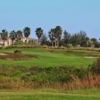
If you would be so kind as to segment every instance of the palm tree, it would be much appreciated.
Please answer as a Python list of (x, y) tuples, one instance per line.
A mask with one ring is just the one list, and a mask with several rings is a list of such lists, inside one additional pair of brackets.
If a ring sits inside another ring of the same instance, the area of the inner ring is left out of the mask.
[(24, 35), (26, 38), (26, 42), (28, 42), (27, 40), (28, 36), (29, 38), (30, 32), (31, 31), (29, 27), (25, 27), (24, 30)]
[(16, 36), (16, 32), (14, 30), (10, 32), (10, 37), (12, 41), (12, 45), (14, 40), (15, 40)]
[(48, 35), (52, 43), (52, 47), (53, 47), (53, 43), (55, 39), (54, 33), (55, 31), (55, 29), (51, 29), (48, 33), (50, 35)]
[(38, 44), (40, 44), (40, 39), (43, 34), (43, 32), (42, 28), (38, 27), (40, 28), (36, 28), (36, 31), (35, 31), (38, 38)]
[(23, 36), (22, 32), (23, 31), (19, 30), (17, 32), (17, 40), (21, 40), (21, 39)]
[(94, 49), (96, 42), (97, 44), (97, 39), (95, 38), (91, 38), (92, 44), (94, 45), (92, 45)]
[(62, 28), (60, 26), (56, 26), (55, 31), (55, 37), (57, 40), (57, 45), (59, 48), (59, 42), (61, 38), (62, 32)]
[(0, 34), (1, 37), (3, 41), (3, 44), (5, 44), (5, 40), (6, 41), (8, 37), (8, 33), (4, 28)]

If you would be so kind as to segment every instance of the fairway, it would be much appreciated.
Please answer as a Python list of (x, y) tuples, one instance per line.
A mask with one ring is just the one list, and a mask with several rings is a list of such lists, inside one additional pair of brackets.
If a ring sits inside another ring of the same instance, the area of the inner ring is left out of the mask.
[(0, 100), (100, 100), (100, 96), (96, 95), (92, 95), (80, 94), (81, 95), (77, 94), (73, 94), (63, 93), (58, 93), (44, 92), (0, 92)]
[(38, 57), (38, 59), (24, 60), (4, 60), (0, 59), (0, 65), (7, 66), (23, 66), (27, 67), (36, 66), (43, 67), (58, 66), (56, 67), (63, 66), (68, 66), (83, 67), (88, 67), (88, 65), (92, 64), (95, 60), (97, 58), (85, 58), (85, 56), (93, 56), (91, 55), (95, 56), (99, 55), (99, 52), (93, 51), (89, 53), (89, 51), (77, 50), (78, 51), (72, 50), (63, 50), (58, 49), (52, 50), (54, 49), (37, 48), (23, 48), (17, 49), (19, 48), (15, 48), (13, 49), (0, 49), (0, 53), (13, 53), (15, 49), (16, 50), (21, 50), (24, 55), (34, 55)]

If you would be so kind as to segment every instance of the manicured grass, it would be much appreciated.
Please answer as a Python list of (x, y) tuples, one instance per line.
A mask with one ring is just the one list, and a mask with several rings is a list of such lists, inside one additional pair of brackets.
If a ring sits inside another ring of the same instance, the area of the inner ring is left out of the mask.
[(17, 94), (13, 95), (4, 95), (0, 97), (0, 100), (100, 100), (100, 98), (98, 97), (91, 97), (85, 96), (87, 97), (83, 96), (79, 96), (65, 95), (59, 95), (55, 94), (57, 95), (47, 94), (35, 94), (29, 95), (31, 94), (19, 95), (15, 95)]
[[(37, 91), (33, 90), (35, 91), (30, 90), (32, 91), (28, 90), (30, 91), (4, 91), (0, 92), (0, 100), (100, 100), (100, 95), (96, 95), (96, 93), (94, 94), (88, 94), (84, 93), (86, 94), (82, 93), (80, 95), (78, 91), (78, 94), (72, 93), (73, 94), (69, 93), (63, 93), (57, 92), (59, 93), (55, 92), (44, 92), (41, 90), (42, 91), (36, 90)], [(90, 91), (92, 90), (87, 90)]]
[(26, 60), (10, 60), (12, 61), (6, 60), (0, 60), (0, 65), (6, 66), (10, 66), (14, 65), (19, 66), (17, 65), (22, 66), (27, 66), (25, 67), (29, 66), (28, 67), (33, 66), (46, 67), (55, 66), (59, 67), (57, 66), (69, 66), (82, 67), (86, 67), (90, 64), (92, 64), (95, 60), (95, 58), (84, 58), (84, 56), (88, 56), (89, 54), (89, 57), (91, 53), (91, 55), (95, 55), (95, 56), (99, 54), (99, 52), (94, 51), (90, 51), (90, 54), (89, 51), (81, 50), (60, 50), (58, 49), (54, 50), (39, 48), (22, 48), (18, 49), (19, 48), (15, 48), (13, 49), (0, 49), (0, 53), (4, 52), (5, 53), (13, 53), (15, 49), (16, 50), (21, 50), (23, 54), (28, 55), (35, 55), (39, 58), (38, 59)]
[(90, 89), (78, 90), (69, 91), (68, 93), (76, 94), (80, 94), (81, 96), (81, 94), (90, 95), (95, 95), (93, 96), (97, 95), (95, 96), (100, 96), (100, 88), (94, 88)]

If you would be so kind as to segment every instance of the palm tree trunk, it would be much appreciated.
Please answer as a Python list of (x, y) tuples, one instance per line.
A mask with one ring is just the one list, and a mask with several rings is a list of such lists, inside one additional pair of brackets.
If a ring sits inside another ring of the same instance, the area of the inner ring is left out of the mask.
[(12, 41), (12, 46), (13, 44), (13, 39)]
[(59, 36), (57, 39), (57, 47), (59, 47)]
[(28, 38), (26, 38), (26, 43), (28, 43)]
[(86, 44), (88, 48), (88, 40), (86, 43)]
[(59, 41), (57, 41), (57, 47), (59, 47)]
[(38, 38), (38, 44), (40, 47), (40, 38)]
[(53, 46), (53, 40), (52, 42), (52, 48)]
[(5, 47), (5, 40), (3, 40), (3, 50)]
[(56, 46), (56, 39), (55, 41), (55, 48)]
[(26, 46), (28, 42), (28, 37), (26, 37), (26, 44), (25, 42)]

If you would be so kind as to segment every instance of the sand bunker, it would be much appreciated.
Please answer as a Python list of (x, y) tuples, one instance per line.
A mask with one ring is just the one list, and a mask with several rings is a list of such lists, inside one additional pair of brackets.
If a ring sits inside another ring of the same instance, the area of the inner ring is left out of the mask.
[(96, 58), (98, 57), (88, 56), (83, 57), (86, 58)]

